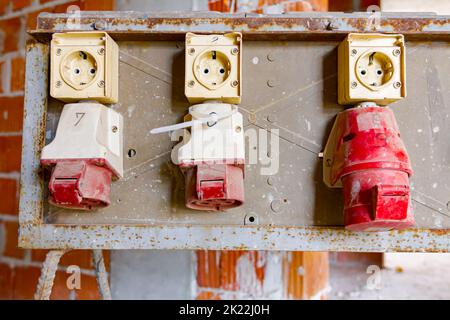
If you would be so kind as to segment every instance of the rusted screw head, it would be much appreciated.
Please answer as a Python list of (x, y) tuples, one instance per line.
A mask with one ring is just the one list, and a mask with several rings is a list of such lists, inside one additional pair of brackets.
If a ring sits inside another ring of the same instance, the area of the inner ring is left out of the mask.
[(191, 87), (193, 87), (195, 85), (195, 81), (192, 80), (188, 82), (188, 86)]
[(58, 80), (57, 82), (56, 80), (56, 87), (61, 87), (62, 83), (62, 82)]
[(105, 86), (105, 82), (106, 81), (102, 80), (98, 82), (98, 85), (101, 89), (102, 88)]
[(192, 54), (191, 55), (195, 53), (195, 49), (194, 48), (190, 48), (188, 52), (190, 53), (188, 54)]
[(397, 48), (398, 49), (394, 49), (393, 51), (393, 55), (395, 56), (399, 56), (401, 52), (401, 50)]
[(105, 53), (105, 49), (104, 48), (100, 48), (98, 51), (99, 54), (102, 55)]
[(105, 30), (106, 28), (106, 22), (104, 21), (96, 21), (94, 24), (94, 29), (97, 30)]
[(237, 87), (239, 83), (237, 80), (233, 80), (235, 81), (232, 81), (231, 86), (233, 87)]
[(357, 54), (357, 50), (356, 49), (352, 49), (351, 51), (351, 55), (353, 56)]
[(353, 89), (357, 87), (357, 83), (356, 82), (352, 82), (351, 84), (351, 88), (353, 88)]
[(57, 56), (61, 55), (62, 51), (59, 47), (56, 51), (56, 55), (59, 55)]
[(233, 48), (231, 51), (232, 54), (235, 55), (239, 52), (238, 48)]
[(239, 126), (238, 125), (235, 129), (236, 133), (240, 133), (242, 130), (243, 129)]
[(393, 86), (395, 86), (393, 87), (397, 89), (400, 88), (402, 86), (401, 82), (400, 82), (396, 81), (398, 82), (394, 82)]
[(271, 122), (272, 123), (277, 121), (275, 120), (277, 120), (275, 115), (271, 114), (272, 115), (269, 115), (266, 117), (267, 121)]
[(118, 131), (118, 127), (117, 126), (113, 126), (112, 128), (112, 132), (115, 133)]

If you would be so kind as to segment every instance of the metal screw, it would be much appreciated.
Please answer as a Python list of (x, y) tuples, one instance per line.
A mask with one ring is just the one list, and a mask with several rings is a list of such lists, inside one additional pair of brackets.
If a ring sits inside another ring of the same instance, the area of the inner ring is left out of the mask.
[(239, 133), (241, 132), (242, 128), (239, 126), (238, 125), (235, 129), (236, 132)]
[(103, 87), (105, 86), (105, 81), (101, 80), (100, 82), (99, 80), (98, 86), (102, 88)]
[(274, 79), (270, 79), (267, 81), (267, 85), (270, 87), (276, 87), (278, 85), (278, 81)]
[(188, 52), (190, 53), (188, 54), (192, 54), (191, 55), (195, 53), (195, 49), (194, 48), (190, 48)]
[(238, 81), (236, 80), (234, 80), (231, 84), (232, 87), (237, 87), (238, 85)]
[(248, 121), (251, 123), (256, 123), (256, 115), (252, 113), (248, 115)]
[(56, 87), (61, 87), (62, 84), (61, 81), (57, 81), (56, 83)]
[(59, 47), (56, 51), (56, 55), (60, 56), (59, 55), (63, 52), (62, 51)]
[(106, 28), (106, 22), (104, 21), (96, 21), (93, 26), (95, 30), (105, 30)]
[(188, 82), (188, 86), (191, 87), (193, 87), (195, 85), (195, 81), (192, 80)]
[(327, 30), (334, 30), (340, 28), (333, 22), (329, 22), (326, 27)]
[(353, 89), (357, 87), (357, 83), (356, 82), (352, 82), (351, 84), (351, 88), (353, 88)]
[(275, 57), (273, 53), (269, 53), (267, 56), (268, 61), (272, 62), (275, 61)]
[(357, 50), (356, 49), (352, 49), (351, 51), (351, 55), (354, 56), (357, 54)]
[(232, 54), (235, 55), (239, 52), (238, 48), (233, 48), (231, 51)]
[(112, 132), (115, 133), (118, 131), (118, 127), (117, 126), (113, 126), (112, 128)]
[(401, 52), (401, 50), (397, 48), (398, 49), (394, 49), (393, 51), (393, 55), (395, 56), (399, 56)]
[(393, 86), (395, 86), (393, 87), (397, 89), (400, 88), (402, 86), (401, 82), (400, 82), (396, 81), (398, 82), (394, 82)]
[(105, 53), (105, 49), (104, 48), (100, 48), (98, 51), (99, 54), (102, 55)]

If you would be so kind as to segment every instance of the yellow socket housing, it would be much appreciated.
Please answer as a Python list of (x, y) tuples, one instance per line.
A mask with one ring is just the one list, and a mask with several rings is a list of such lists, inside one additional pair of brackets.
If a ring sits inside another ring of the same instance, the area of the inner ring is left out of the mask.
[(404, 37), (400, 34), (362, 34), (350, 33), (343, 42), (339, 45), (338, 52), (338, 104), (351, 105), (361, 102), (374, 102), (380, 105), (386, 105), (406, 97), (405, 54)]
[(234, 32), (222, 35), (213, 34), (209, 35), (199, 35), (192, 33), (186, 33), (186, 40), (185, 63), (185, 94), (190, 103), (200, 103), (209, 100), (217, 100), (228, 103), (237, 104), (241, 102), (241, 68), (242, 46), (242, 33)]
[(82, 100), (95, 100), (102, 103), (116, 103), (118, 100), (118, 46), (110, 36), (105, 32), (68, 32), (66, 33), (55, 33), (52, 38), (51, 47), (50, 88), (50, 93), (52, 97), (67, 102), (76, 102)]

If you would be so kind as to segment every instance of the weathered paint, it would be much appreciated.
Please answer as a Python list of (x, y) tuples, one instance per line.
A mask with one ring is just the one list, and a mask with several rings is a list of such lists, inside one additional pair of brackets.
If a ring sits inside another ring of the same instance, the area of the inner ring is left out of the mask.
[(342, 13), (319, 12), (313, 13), (290, 13), (278, 15), (241, 14), (225, 14), (213, 12), (192, 12), (180, 14), (166, 13), (150, 13), (128, 12), (124, 13), (112, 12), (81, 12), (76, 15), (41, 13), (38, 18), (37, 30), (32, 33), (43, 35), (60, 31), (69, 31), (75, 28), (79, 30), (95, 30), (96, 21), (103, 21), (102, 26), (114, 37), (132, 39), (143, 37), (160, 37), (161, 35), (182, 38), (186, 32), (222, 33), (235, 31), (242, 32), (246, 40), (253, 39), (274, 38), (278, 36), (286, 37), (327, 38), (343, 38), (348, 32), (374, 32), (403, 33), (407, 37), (426, 37), (445, 38), (450, 27), (450, 17), (432, 14), (404, 13), (382, 13), (378, 16), (370, 12)]
[[(27, 45), (27, 69), (21, 188), (20, 219), (20, 246), (27, 248), (64, 248), (147, 249), (227, 249), (325, 251), (434, 251), (439, 252), (450, 251), (450, 232), (446, 229), (421, 229), (372, 233), (357, 233), (346, 231), (341, 228), (322, 227), (280, 226), (267, 225), (261, 226), (213, 224), (195, 225), (187, 223), (151, 223), (143, 225), (127, 224), (107, 225), (103, 223), (61, 224), (44, 223), (42, 217), (45, 196), (39, 163), (40, 151), (44, 143), (48, 87), (48, 46), (34, 41)], [(244, 28), (235, 19), (223, 20), (224, 15), (201, 19), (198, 13), (177, 18), (160, 16), (160, 21), (169, 31), (161, 33), (155, 26), (142, 25), (142, 19), (149, 19), (156, 24), (157, 17), (145, 18), (145, 14), (129, 13), (82, 13), (81, 21), (90, 14), (90, 19), (99, 18), (111, 19), (111, 24), (107, 24), (107, 30), (124, 39), (145, 39), (151, 37), (165, 39), (181, 39), (192, 25), (206, 32), (213, 32), (218, 25), (225, 30), (240, 30)], [(247, 15), (242, 19), (252, 19), (252, 28), (248, 27), (249, 20), (244, 35), (248, 40), (273, 39), (278, 35), (280, 40), (291, 37), (298, 40), (313, 35), (320, 39), (342, 39), (348, 31), (364, 31), (365, 25), (354, 24), (360, 18), (357, 13), (352, 23), (346, 20), (339, 22), (343, 14), (328, 14), (327, 18), (314, 16), (293, 17), (291, 22), (291, 16), (259, 18)], [(388, 18), (381, 25), (387, 30), (404, 33), (412, 39), (421, 40), (449, 39), (450, 30), (448, 17), (436, 16), (414, 17), (406, 18)], [(64, 29), (67, 16), (50, 16), (44, 13), (39, 20), (41, 30), (34, 33), (40, 40), (47, 40), (52, 32)], [(415, 200), (443, 214), (447, 212), (441, 199), (433, 199), (414, 189)], [(325, 26), (323, 19), (333, 19), (339, 28), (319, 29)], [(90, 30), (90, 20), (81, 25), (82, 30)], [(120, 25), (124, 31), (113, 31), (115, 25)], [(308, 28), (287, 23), (305, 23)], [(315, 150), (319, 150), (320, 146), (314, 144)], [(269, 23), (263, 19), (273, 19)], [(333, 74), (325, 79), (333, 79)], [(299, 141), (294, 135), (293, 141)], [(129, 179), (136, 178), (130, 174)], [(268, 107), (262, 105), (261, 110)]]
[(45, 142), (45, 126), (48, 88), (48, 76), (49, 50), (48, 46), (32, 40), (27, 43), (26, 52), (26, 72), (25, 95), (25, 107), (24, 114), (22, 156), (20, 188), (20, 212), (19, 219), (20, 223), (38, 223), (42, 222), (43, 199), (44, 196), (43, 181), (40, 175), (40, 154)]
[(370, 252), (403, 251), (410, 252), (415, 251), (448, 252), (450, 241), (448, 230), (426, 230), (421, 229), (383, 232), (356, 232), (346, 231), (342, 228), (298, 227), (246, 226), (212, 226), (166, 225), (66, 225), (34, 224), (21, 224), (21, 231), (19, 241), (20, 246), (26, 248), (47, 248), (108, 249), (195, 249), (218, 250), (277, 250), (300, 251), (347, 251)]

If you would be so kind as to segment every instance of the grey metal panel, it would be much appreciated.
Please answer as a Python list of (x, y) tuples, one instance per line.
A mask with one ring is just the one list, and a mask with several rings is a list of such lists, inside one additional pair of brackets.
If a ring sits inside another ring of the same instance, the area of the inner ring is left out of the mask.
[[(182, 41), (120, 41), (120, 102), (112, 107), (125, 117), (124, 153), (135, 148), (137, 156), (125, 159), (125, 177), (112, 185), (112, 206), (92, 213), (64, 210), (46, 205), (45, 195), (26, 192), (42, 182), (35, 177), (32, 188), (28, 183), (22, 186), (21, 217), (31, 211), (44, 213), (45, 224), (21, 224), (21, 245), (26, 247), (127, 248), (178, 248), (304, 250), (381, 251), (389, 250), (448, 251), (450, 247), (450, 213), (447, 207), (450, 191), (448, 132), (449, 100), (449, 46), (447, 41), (407, 42), (407, 73), (408, 98), (393, 105), (403, 138), (410, 154), (415, 174), (413, 178), (413, 203), (418, 227), (437, 230), (417, 230), (372, 234), (353, 233), (334, 228), (316, 228), (320, 226), (342, 226), (342, 201), (339, 189), (330, 190), (322, 183), (321, 162), (318, 156), (324, 145), (335, 115), (342, 110), (336, 99), (337, 75), (336, 48), (339, 42), (333, 40), (321, 41), (246, 41), (244, 37), (243, 64), (243, 98), (240, 108), (245, 118), (246, 131), (260, 129), (279, 129), (280, 160), (278, 173), (272, 176), (260, 175), (263, 165), (246, 165), (246, 202), (244, 206), (225, 213), (196, 212), (185, 208), (183, 178), (178, 168), (170, 162), (170, 151), (173, 144), (167, 135), (149, 135), (153, 127), (179, 122), (187, 111), (188, 104), (184, 96), (184, 47)], [(63, 103), (50, 99), (47, 113), (44, 104), (33, 100), (34, 91), (27, 91), (26, 114), (31, 127), (47, 114), (46, 131), (47, 142), (53, 138)], [(42, 137), (44, 129), (40, 125), (37, 131), (24, 131), (24, 156), (33, 147), (27, 157), (35, 169), (22, 172), (28, 180), (38, 168), (38, 155), (43, 143), (35, 143), (36, 137)], [(48, 70), (35, 64), (27, 75), (27, 83), (33, 80), (35, 69), (42, 75)], [(257, 227), (244, 224), (248, 215), (257, 216)], [(42, 49), (37, 53), (45, 56), (47, 52)]]

